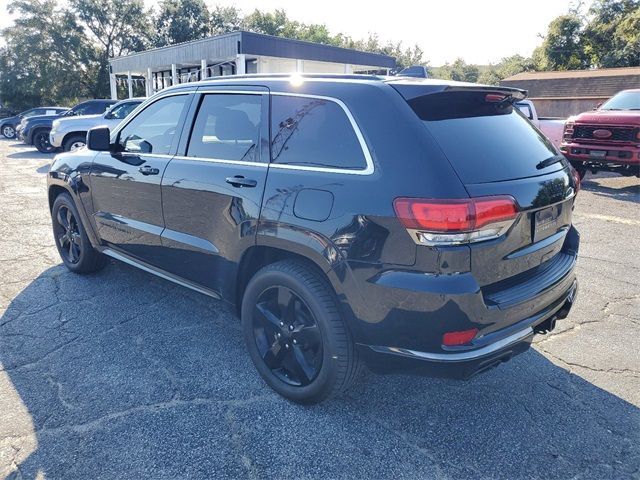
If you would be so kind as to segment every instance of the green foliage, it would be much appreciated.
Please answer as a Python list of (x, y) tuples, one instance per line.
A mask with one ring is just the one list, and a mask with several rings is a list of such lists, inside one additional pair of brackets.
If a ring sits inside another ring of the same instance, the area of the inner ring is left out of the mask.
[(438, 78), (458, 81), (473, 82), (477, 82), (479, 78), (480, 74), (478, 66), (466, 63), (462, 58), (458, 58), (451, 64), (446, 64), (437, 70), (437, 74)]
[[(83, 93), (87, 96), (99, 98), (109, 97), (108, 64), (108, 59), (129, 53), (149, 48), (152, 28), (148, 15), (142, 0), (111, 0), (107, 2), (100, 0), (69, 0), (71, 11), (75, 14), (89, 39), (85, 42), (86, 48), (94, 50), (94, 55), (91, 61), (86, 65), (92, 67), (91, 70), (95, 71), (93, 84)], [(39, 0), (23, 0), (34, 2)]]
[[(38, 104), (56, 104), (75, 97), (93, 83), (93, 77), (95, 70), (91, 68), (94, 51), (88, 48), (84, 32), (73, 14), (67, 10), (59, 8), (55, 0), (36, 1), (32, 0), (16, 0), (9, 6), (9, 12), (17, 15), (14, 25), (4, 30), (3, 34), (6, 44), (0, 51), (0, 89), (2, 102), (18, 108), (23, 108)], [(82, 67), (89, 64), (89, 68)]]
[(591, 65), (599, 67), (611, 67), (634, 66), (640, 65), (640, 0), (596, 0), (590, 9), (583, 34), (585, 50)]
[(226, 7), (216, 6), (211, 15), (211, 22), (210, 31), (212, 35), (216, 35), (223, 34), (239, 30), (242, 28), (242, 15), (239, 9), (234, 6)]
[(347, 48), (393, 56), (396, 60), (397, 70), (413, 65), (419, 65), (428, 67), (428, 62), (424, 58), (424, 52), (417, 44), (412, 47), (404, 48), (401, 42), (393, 43), (394, 42), (381, 43), (377, 34), (370, 34), (367, 39), (359, 40), (353, 40), (352, 38), (341, 35), (336, 36), (336, 45)]
[(588, 68), (589, 64), (587, 55), (585, 53), (584, 42), (581, 35), (582, 31), (582, 21), (580, 17), (575, 14), (567, 14), (556, 18), (550, 23), (547, 34), (543, 41), (542, 45), (538, 47), (534, 53), (534, 57), (538, 70), (568, 70)]
[(195, 40), (207, 37), (211, 34), (210, 15), (209, 11), (203, 0), (163, 0), (160, 4), (160, 10), (154, 21), (156, 34), (155, 43), (156, 46), (163, 46)]
[[(390, 55), (396, 58), (398, 69), (413, 65), (429, 66), (420, 46), (404, 47), (401, 42), (384, 42), (374, 33), (363, 39), (356, 39), (340, 33), (333, 36), (323, 24), (307, 24), (290, 19), (284, 10), (266, 11), (256, 10), (246, 16), (235, 6), (216, 6), (210, 11), (203, 0), (162, 0), (157, 11), (145, 9), (143, 0), (68, 0), (64, 2), (53, 0), (12, 0), (8, 11), (16, 16), (15, 24), (1, 32), (6, 44), (0, 48), (0, 101), (19, 108), (42, 104), (72, 104), (77, 98), (104, 97), (109, 95), (108, 62), (110, 58), (157, 46), (173, 44), (243, 29), (255, 32)], [(552, 21), (541, 43), (530, 58), (515, 55), (504, 58), (496, 65), (482, 66), (467, 64), (460, 58), (450, 64), (430, 69), (432, 75), (440, 78), (492, 84), (523, 71), (536, 70), (560, 70), (640, 65), (640, 0), (596, 0), (584, 16), (580, 5)]]

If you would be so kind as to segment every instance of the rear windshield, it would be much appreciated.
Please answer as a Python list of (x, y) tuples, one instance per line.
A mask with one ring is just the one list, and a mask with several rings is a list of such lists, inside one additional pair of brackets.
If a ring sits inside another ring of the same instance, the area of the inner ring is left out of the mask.
[(544, 174), (563, 168), (563, 163), (556, 163), (541, 169), (536, 168), (540, 162), (558, 154), (552, 144), (530, 124), (518, 109), (509, 104), (501, 104), (495, 100), (495, 95), (487, 97), (487, 92), (445, 92), (417, 97), (407, 101), (436, 140), (464, 183), (482, 183), (521, 178)]

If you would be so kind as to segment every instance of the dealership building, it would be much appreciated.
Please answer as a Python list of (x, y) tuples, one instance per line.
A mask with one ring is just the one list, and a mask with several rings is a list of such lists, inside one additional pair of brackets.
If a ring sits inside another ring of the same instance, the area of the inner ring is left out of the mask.
[(118, 99), (118, 84), (124, 84), (130, 98), (139, 85), (144, 85), (144, 93), (148, 96), (171, 85), (198, 81), (207, 78), (228, 75), (258, 73), (333, 73), (337, 74), (366, 73), (386, 73), (395, 67), (395, 57), (321, 44), (241, 31), (135, 53), (110, 60), (110, 81), (112, 98)]

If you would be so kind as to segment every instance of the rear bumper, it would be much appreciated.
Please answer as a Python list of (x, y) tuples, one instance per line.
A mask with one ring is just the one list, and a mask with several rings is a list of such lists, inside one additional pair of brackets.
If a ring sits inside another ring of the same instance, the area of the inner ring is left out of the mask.
[(360, 345), (361, 352), (369, 368), (376, 373), (391, 373), (400, 371), (413, 374), (460, 379), (467, 379), (495, 367), (528, 350), (535, 333), (553, 330), (556, 321), (567, 317), (577, 297), (578, 285), (575, 279), (570, 288), (552, 305), (541, 312), (506, 329), (486, 336), (480, 347), (441, 353), (425, 352), (389, 346)]

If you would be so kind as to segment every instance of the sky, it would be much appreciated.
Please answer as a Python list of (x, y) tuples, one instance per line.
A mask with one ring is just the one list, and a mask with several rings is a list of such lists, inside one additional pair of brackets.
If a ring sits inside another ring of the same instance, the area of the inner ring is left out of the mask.
[[(434, 66), (450, 63), (459, 57), (470, 63), (481, 64), (496, 63), (502, 58), (517, 53), (527, 57), (541, 41), (539, 35), (545, 33), (549, 22), (559, 15), (566, 13), (575, 0), (402, 0), (380, 2), (373, 0), (323, 0), (317, 1), (299, 0), (205, 0), (209, 7), (218, 4), (228, 6), (235, 5), (245, 13), (249, 13), (258, 8), (266, 12), (283, 8), (291, 19), (306, 23), (324, 23), (332, 34), (343, 33), (354, 38), (365, 38), (370, 33), (377, 33), (382, 41), (402, 41), (405, 46), (417, 44), (424, 50), (426, 59)], [(9, 0), (0, 0), (0, 29), (10, 25), (13, 21), (6, 11)], [(157, 0), (144, 0), (148, 6), (157, 5)], [(583, 3), (588, 6), (592, 0), (588, 0)]]

